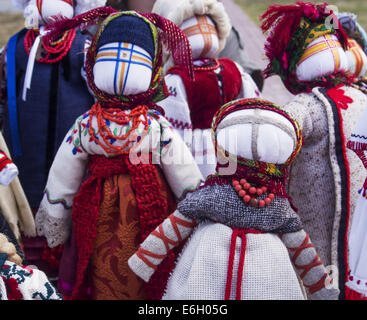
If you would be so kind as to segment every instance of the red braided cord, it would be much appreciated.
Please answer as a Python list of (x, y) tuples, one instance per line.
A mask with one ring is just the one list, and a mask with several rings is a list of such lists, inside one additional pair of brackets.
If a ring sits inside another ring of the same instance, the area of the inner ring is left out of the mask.
[[(302, 280), (312, 268), (316, 266), (322, 265), (322, 263), (317, 252), (313, 261), (306, 265), (301, 266), (296, 264), (296, 261), (298, 257), (302, 252), (305, 249), (310, 248), (314, 248), (313, 244), (309, 242), (310, 239), (308, 234), (307, 233), (304, 240), (302, 243), (299, 247), (295, 248), (288, 248), (289, 251), (295, 251), (294, 256), (293, 254), (292, 261), (293, 263), (296, 268), (303, 271), (300, 276)], [(326, 272), (323, 277), (320, 280), (313, 284), (309, 285), (304, 285), (305, 287), (309, 289), (310, 294), (312, 294), (320, 290), (325, 287), (325, 280), (327, 276)]]
[(142, 261), (155, 270), (157, 269), (157, 265), (156, 265), (150, 261), (145, 257), (145, 255), (151, 257), (158, 259), (163, 259), (167, 256), (166, 255), (162, 255), (156, 254), (141, 247), (139, 247), (138, 252), (137, 250), (136, 254)]
[(241, 300), (241, 296), (242, 282), (243, 274), (245, 259), (245, 255), (247, 243), (247, 239), (245, 231), (241, 229), (239, 234), (241, 237), (242, 242), (241, 246), (241, 250), (238, 268), (237, 273), (236, 295), (236, 300)]
[(161, 255), (140, 247), (136, 253), (136, 255), (150, 267), (156, 270), (157, 266), (155, 264), (148, 260), (145, 256), (151, 257), (159, 259), (164, 259), (167, 255), (170, 250), (169, 244), (176, 246), (182, 241), (182, 237), (178, 228), (178, 225), (181, 225), (187, 228), (192, 228), (196, 225), (196, 221), (189, 222), (179, 218), (173, 214), (169, 215), (169, 219), (179, 241), (172, 240), (165, 235), (162, 224), (158, 228), (158, 230), (154, 230), (151, 234), (162, 240), (165, 246), (166, 250), (166, 254)]
[(233, 229), (230, 246), (229, 259), (228, 263), (227, 276), (225, 294), (224, 300), (229, 300), (230, 298), (231, 289), (232, 283), (233, 270), (235, 251), (236, 245), (236, 241), (238, 234), (238, 229)]
[(173, 246), (177, 246), (182, 240), (182, 238), (180, 232), (177, 225), (181, 225), (188, 228), (193, 228), (196, 224), (196, 222), (189, 222), (181, 219), (177, 217), (173, 214), (172, 213), (169, 217), (170, 221), (175, 232), (176, 236), (179, 240), (175, 241), (167, 237), (164, 233), (164, 232), (162, 224), (158, 227), (158, 230), (154, 230), (151, 234), (162, 240), (166, 248), (167, 254), (170, 250), (169, 243)]
[(304, 285), (309, 291), (309, 292), (311, 295), (325, 287), (325, 282), (327, 275), (327, 273), (325, 273), (321, 279), (317, 282), (314, 284), (308, 286), (304, 284)]
[(236, 295), (236, 300), (242, 300), (241, 294), (243, 275), (244, 266), (245, 260), (245, 255), (247, 243), (247, 234), (251, 233), (252, 234), (263, 234), (264, 232), (259, 230), (253, 229), (239, 229), (233, 228), (231, 237), (229, 257), (228, 263), (227, 276), (224, 300), (229, 300), (230, 298), (231, 289), (232, 285), (233, 269), (237, 237), (240, 236), (242, 241), (241, 245), (241, 249), (238, 268), (237, 272)]
[(175, 241), (167, 237), (164, 233), (163, 226), (161, 225), (159, 225), (158, 230), (154, 230), (151, 234), (161, 239), (163, 242), (166, 248), (166, 250), (168, 253), (170, 249), (169, 245), (171, 245), (174, 247), (178, 245), (179, 243), (179, 241)]

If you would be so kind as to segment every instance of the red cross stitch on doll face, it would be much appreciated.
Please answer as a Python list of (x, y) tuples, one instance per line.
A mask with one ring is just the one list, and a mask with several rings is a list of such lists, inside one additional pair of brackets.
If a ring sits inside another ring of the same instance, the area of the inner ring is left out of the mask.
[(209, 16), (203, 15), (205, 16), (195, 16), (183, 22), (181, 26), (182, 30), (189, 39), (193, 54), (194, 59), (203, 58), (211, 58), (215, 56), (219, 46), (218, 36), (216, 28), (214, 23)]

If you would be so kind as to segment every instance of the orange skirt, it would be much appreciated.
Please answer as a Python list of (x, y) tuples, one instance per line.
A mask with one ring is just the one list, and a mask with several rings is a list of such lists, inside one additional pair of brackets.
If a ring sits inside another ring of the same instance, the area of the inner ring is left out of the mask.
[[(135, 253), (139, 246), (141, 239), (139, 224), (139, 215), (135, 195), (131, 185), (131, 179), (129, 174), (121, 174), (121, 175), (110, 177), (104, 181), (102, 199), (97, 225), (97, 235), (95, 239), (93, 253), (91, 257), (89, 271), (92, 298), (98, 300), (134, 300), (149, 299), (149, 294), (147, 291), (145, 282), (136, 276), (129, 268), (127, 262), (130, 257)], [(176, 209), (176, 204), (169, 187), (162, 173), (158, 170), (159, 178), (162, 190), (161, 191), (167, 200), (168, 208), (167, 212), (162, 216), (162, 220)]]

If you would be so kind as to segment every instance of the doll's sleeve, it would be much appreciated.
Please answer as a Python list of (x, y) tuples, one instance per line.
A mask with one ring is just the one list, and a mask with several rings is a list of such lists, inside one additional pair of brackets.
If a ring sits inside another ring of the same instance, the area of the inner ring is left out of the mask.
[(236, 98), (261, 98), (261, 93), (255, 82), (251, 76), (251, 75), (246, 72), (238, 63), (235, 63), (241, 75), (242, 83), (241, 90), (239, 96)]
[(192, 130), (192, 125), (189, 106), (187, 102), (187, 97), (186, 92), (183, 81), (179, 75), (169, 74), (165, 76), (166, 84), (170, 94), (167, 98), (163, 100), (158, 103), (165, 111), (165, 118), (170, 122), (172, 126), (180, 135), (182, 139), (186, 142), (190, 148), (191, 145), (191, 137), (192, 136), (188, 135), (188, 139), (185, 139), (184, 132)]
[[(310, 97), (310, 94), (299, 94), (291, 101), (282, 108), (288, 113), (289, 113), (292, 118), (298, 122), (302, 131), (302, 135), (305, 140), (311, 137), (314, 131), (314, 122), (312, 118), (311, 111), (311, 106), (314, 102), (314, 99)], [(314, 120), (317, 121), (317, 119)]]
[(287, 248), (291, 258), (294, 267), (309, 295), (312, 300), (337, 300), (339, 295), (339, 290), (334, 287), (333, 279), (329, 275), (308, 235), (302, 228), (300, 231), (284, 234), (280, 236), (283, 242)]
[(37, 233), (46, 237), (48, 244), (51, 248), (63, 243), (68, 239), (71, 229), (71, 215), (73, 199), (79, 188), (85, 174), (88, 160), (88, 154), (81, 143), (81, 133), (85, 131), (82, 127), (82, 120), (83, 116), (81, 116), (76, 121), (66, 136), (59, 149), (56, 155), (50, 170), (47, 183), (44, 191), (44, 195), (37, 213), (36, 214), (36, 221)]
[(128, 259), (128, 265), (133, 272), (145, 281), (148, 282), (151, 277), (154, 273), (158, 266), (172, 249), (177, 246), (190, 235), (196, 224), (195, 220), (184, 216), (177, 210), (163, 221), (145, 240), (140, 246), (136, 253)]
[(14, 179), (18, 174), (18, 170), (16, 166), (10, 158), (0, 149), (0, 184), (6, 186), (8, 186)]
[(173, 192), (178, 199), (182, 199), (187, 191), (196, 189), (204, 179), (190, 151), (177, 132), (168, 125), (164, 123), (164, 118), (161, 122), (162, 127), (161, 142), (161, 148), (160, 163), (165, 176)]

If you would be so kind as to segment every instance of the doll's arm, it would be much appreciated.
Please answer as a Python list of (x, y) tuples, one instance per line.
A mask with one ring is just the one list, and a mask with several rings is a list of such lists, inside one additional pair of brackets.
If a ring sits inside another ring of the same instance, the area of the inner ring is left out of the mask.
[(333, 280), (329, 275), (319, 256), (318, 255), (314, 246), (311, 242), (308, 234), (303, 229), (299, 231), (291, 233), (287, 233), (280, 236), (282, 240), (289, 252), (292, 262), (297, 273), (300, 277), (312, 300), (336, 300), (339, 295), (339, 289), (333, 288)]
[(196, 224), (195, 220), (185, 217), (177, 210), (166, 219), (150, 234), (140, 246), (136, 253), (128, 259), (128, 265), (133, 272), (145, 281), (148, 282), (158, 266), (168, 254), (170, 250), (177, 246), (190, 235)]
[(88, 154), (81, 144), (81, 120), (79, 117), (66, 136), (57, 153), (51, 167), (41, 203), (36, 216), (36, 226), (38, 235), (46, 236), (48, 244), (51, 248), (63, 243), (68, 239), (71, 229), (71, 215), (73, 199), (79, 188), (85, 174), (88, 158)]
[(299, 94), (287, 104), (283, 108), (286, 112), (290, 114), (291, 117), (299, 123), (302, 133), (303, 138), (306, 140), (311, 139), (317, 129), (313, 126), (321, 126), (317, 113), (316, 115), (311, 112), (314, 108), (313, 104), (315, 104), (315, 99), (308, 94)]
[(192, 142), (192, 136), (189, 134), (192, 130), (192, 125), (189, 106), (187, 102), (187, 97), (185, 88), (182, 79), (177, 75), (169, 74), (165, 76), (166, 85), (169, 90), (170, 94), (167, 98), (163, 100), (158, 103), (165, 111), (165, 117), (171, 124), (173, 128), (177, 131), (190, 149)]
[(182, 199), (187, 191), (196, 189), (204, 179), (190, 151), (177, 132), (173, 130), (168, 126), (162, 123), (162, 134), (161, 139), (163, 147), (162, 148), (160, 158), (160, 163), (168, 183), (177, 198)]
[(255, 82), (252, 78), (251, 75), (246, 72), (239, 64), (235, 62), (236, 65), (241, 75), (242, 82), (241, 89), (241, 90), (237, 98), (261, 98), (261, 93)]

